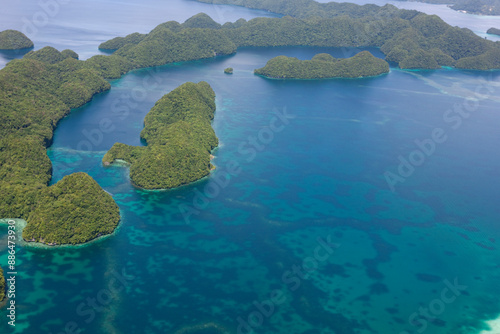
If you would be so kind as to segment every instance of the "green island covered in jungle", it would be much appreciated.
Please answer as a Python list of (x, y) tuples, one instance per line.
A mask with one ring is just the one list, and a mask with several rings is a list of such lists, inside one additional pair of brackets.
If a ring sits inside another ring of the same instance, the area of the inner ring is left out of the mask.
[(491, 34), (500, 36), (500, 29), (492, 27), (493, 28), (489, 28), (487, 31), (488, 34)]
[[(61, 119), (73, 109), (85, 105), (95, 95), (110, 89), (109, 79), (117, 79), (131, 70), (174, 63), (235, 54), (240, 47), (305, 46), (354, 48), (363, 47), (378, 47), (386, 56), (385, 60), (405, 69), (437, 69), (444, 66), (462, 69), (488, 70), (500, 68), (500, 43), (487, 40), (476, 35), (470, 30), (450, 26), (438, 17), (413, 10), (402, 10), (390, 5), (381, 6), (340, 3), (319, 4), (312, 0), (203, 0), (202, 2), (238, 5), (267, 10), (284, 16), (280, 18), (257, 18), (247, 21), (243, 19), (221, 25), (202, 12), (182, 23), (172, 21), (161, 24), (147, 34), (134, 33), (124, 37), (118, 37), (101, 44), (100, 49), (116, 50), (110, 55), (96, 55), (84, 61), (78, 60), (78, 55), (70, 50), (59, 51), (49, 46), (26, 54), (24, 58), (10, 61), (0, 72), (0, 185), (0, 217), (24, 219), (28, 222), (22, 238), (54, 245), (85, 243), (111, 232), (118, 224), (119, 212), (112, 198), (88, 175), (81, 173), (70, 175), (49, 187), (52, 176), (52, 166), (45, 150), (51, 145), (54, 130)], [(143, 149), (116, 144), (108, 153), (105, 162), (121, 158), (131, 163), (131, 179), (137, 186), (149, 189), (170, 188), (191, 182), (208, 174), (210, 169), (209, 151), (218, 144), (209, 122), (213, 117), (213, 91), (205, 84), (189, 84), (173, 94), (160, 100), (145, 121), (146, 127), (141, 135), (149, 144)], [(193, 103), (200, 108), (200, 118), (184, 113), (186, 119), (176, 120), (168, 117), (168, 103), (174, 96), (187, 105)], [(185, 166), (169, 178), (156, 175), (159, 167), (168, 166)], [(174, 152), (177, 160), (161, 159), (153, 162), (151, 152), (161, 153)], [(175, 145), (186, 143), (188, 150), (183, 150)], [(16, 47), (32, 45), (21, 41)], [(182, 136), (195, 127), (196, 132)], [(89, 202), (92, 197), (103, 201)]]
[(448, 7), (454, 10), (463, 12), (471, 14), (484, 15), (500, 15), (500, 3), (496, 0), (400, 0), (403, 1), (414, 1), (435, 4), (443, 4), (448, 5)]
[(150, 111), (145, 118), (145, 125), (140, 137), (146, 142), (148, 146), (131, 146), (120, 143), (116, 143), (104, 156), (103, 163), (109, 165), (118, 159), (123, 160), (131, 164), (130, 169), (130, 178), (133, 184), (143, 189), (168, 189), (187, 184), (207, 176), (212, 168), (210, 160), (212, 151), (219, 143), (211, 124), (215, 110), (215, 93), (207, 82), (193, 83), (188, 82), (178, 87), (161, 98)]
[(363, 51), (350, 58), (344, 59), (338, 59), (328, 54), (324, 53), (315, 55), (311, 60), (300, 60), (293, 57), (279, 56), (269, 60), (265, 67), (255, 70), (254, 73), (268, 78), (281, 79), (310, 79), (333, 78), (356, 78), (376, 76), (389, 72), (389, 64), (385, 61), (374, 56), (368, 51)]

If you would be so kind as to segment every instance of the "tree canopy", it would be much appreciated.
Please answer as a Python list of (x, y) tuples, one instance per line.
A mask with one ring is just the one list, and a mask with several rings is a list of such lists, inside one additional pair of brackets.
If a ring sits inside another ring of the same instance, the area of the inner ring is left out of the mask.
[(368, 51), (363, 51), (350, 58), (344, 59), (337, 59), (328, 54), (318, 54), (310, 60), (300, 60), (296, 58), (281, 56), (276, 57), (267, 62), (265, 67), (255, 70), (255, 73), (269, 78), (286, 79), (310, 79), (333, 78), (356, 78), (374, 76), (389, 72), (389, 64), (385, 61), (375, 57)]
[(489, 28), (487, 31), (488, 35), (489, 34), (499, 35), (500, 37), (500, 29), (499, 29), (492, 27), (493, 28)]
[(18, 31), (8, 29), (10, 30), (5, 30), (0, 32), (0, 50), (11, 50), (28, 48), (32, 48), (34, 45), (32, 41), (24, 34)]
[[(24, 59), (10, 61), (0, 72), (0, 149), (0, 218), (24, 218), (28, 223), (25, 231), (36, 240), (50, 240), (57, 243), (73, 243), (77, 240), (87, 240), (89, 235), (82, 232), (81, 238), (74, 236), (70, 239), (50, 239), (49, 235), (58, 235), (58, 229), (65, 225), (84, 226), (88, 217), (83, 214), (72, 217), (65, 217), (61, 212), (52, 219), (59, 218), (60, 225), (52, 223), (46, 214), (42, 214), (44, 208), (57, 206), (63, 211), (73, 211), (75, 206), (66, 201), (56, 201), (51, 203), (47, 194), (54, 189), (59, 189), (61, 198), (68, 196), (86, 198), (90, 186), (93, 185), (93, 196), (100, 199), (105, 193), (89, 176), (74, 176), (81, 186), (74, 189), (57, 184), (47, 188), (51, 179), (52, 167), (45, 149), (51, 144), (54, 130), (58, 122), (73, 109), (90, 101), (95, 94), (110, 89), (110, 85), (102, 76), (100, 70), (95, 68), (92, 62), (85, 62), (74, 59), (74, 51), (62, 53), (53, 48), (47, 47), (40, 50), (26, 54)], [(114, 224), (117, 217), (111, 219), (105, 208), (92, 208), (95, 214), (95, 221), (104, 228)], [(97, 228), (91, 224), (89, 233)], [(96, 206), (109, 205), (104, 203)]]
[(130, 163), (130, 179), (136, 186), (147, 189), (167, 189), (177, 187), (197, 180), (209, 174), (211, 169), (210, 153), (218, 144), (218, 140), (211, 126), (215, 110), (215, 94), (207, 82), (199, 83), (185, 83), (162, 97), (149, 112), (145, 118), (145, 126), (140, 136), (148, 145), (143, 147), (138, 147), (117, 143), (107, 152), (103, 159), (103, 164), (108, 165), (119, 159)]
[(0, 266), (0, 302), (4, 301), (6, 289), (6, 284), (5, 279), (3, 274), (3, 270)]
[[(288, 15), (281, 18), (257, 18), (247, 21), (243, 19), (220, 26), (204, 14), (199, 14), (182, 24), (173, 21), (161, 24), (140, 39), (122, 38), (118, 42), (114, 39), (102, 45), (112, 44), (119, 49), (107, 60), (116, 63), (118, 73), (135, 68), (162, 65), (175, 62), (207, 58), (235, 53), (239, 47), (311, 46), (316, 47), (379, 47), (386, 56), (387, 61), (395, 63), (402, 68), (436, 69), (442, 66), (454, 66), (462, 57), (468, 60), (460, 62), (460, 68), (466, 65), (472, 68), (493, 69), (500, 68), (500, 64), (490, 55), (500, 48), (498, 44), (481, 38), (468, 29), (452, 27), (436, 16), (412, 11), (400, 10), (392, 6), (386, 6), (342, 4), (320, 4), (313, 1), (285, 1), (281, 0), (274, 2), (254, 0), (235, 1), (231, 0), (221, 0), (222, 3), (231, 3), (270, 10)], [(294, 10), (304, 5), (304, 11)]]
[(23, 231), (23, 238), (28, 241), (36, 241), (52, 245), (71, 244), (81, 244), (92, 240), (98, 237), (112, 233), (117, 226), (120, 219), (119, 208), (110, 195), (101, 189), (97, 182), (85, 173), (75, 173), (65, 177), (54, 185), (44, 188), (37, 198), (37, 206), (30, 214), (28, 218), (29, 223)]

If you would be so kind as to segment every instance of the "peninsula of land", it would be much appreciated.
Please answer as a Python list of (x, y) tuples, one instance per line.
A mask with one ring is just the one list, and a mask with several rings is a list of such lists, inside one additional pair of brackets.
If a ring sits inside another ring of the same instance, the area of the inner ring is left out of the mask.
[[(203, 0), (203, 2), (232, 4), (268, 10), (285, 16), (278, 18), (258, 18), (248, 21), (241, 19), (233, 23), (218, 24), (205, 14), (195, 15), (182, 24), (172, 21), (161, 24), (147, 34), (136, 34), (115, 38), (102, 44), (101, 48), (117, 50), (110, 56), (98, 55), (84, 61), (77, 60), (78, 55), (70, 50), (58, 51), (50, 47), (28, 53), (22, 60), (12, 60), (0, 72), (0, 162), (0, 217), (26, 219), (26, 238), (52, 244), (69, 244), (85, 242), (109, 232), (116, 223), (116, 209), (113, 205), (109, 212), (98, 203), (96, 208), (83, 199), (90, 188), (98, 199), (106, 193), (88, 177), (78, 175), (64, 181), (61, 187), (49, 187), (52, 165), (45, 151), (52, 141), (53, 132), (58, 122), (74, 108), (79, 107), (90, 101), (94, 95), (110, 89), (109, 79), (117, 78), (134, 69), (233, 54), (241, 47), (305, 46), (330, 47), (379, 47), (389, 61), (404, 69), (435, 69), (446, 66), (464, 69), (488, 70), (500, 68), (500, 44), (479, 37), (469, 30), (452, 27), (434, 15), (428, 15), (412, 10), (400, 10), (393, 6), (359, 5), (343, 3), (320, 4), (312, 0)], [(203, 119), (187, 119), (155, 126), (159, 134), (148, 133), (148, 117), (143, 138), (149, 142), (146, 148), (121, 147), (119, 143), (109, 152), (105, 161), (110, 163), (121, 156), (131, 163), (131, 180), (138, 186), (149, 189), (166, 189), (188, 183), (207, 175), (210, 169), (209, 151), (218, 144), (210, 126), (213, 110)], [(205, 88), (187, 88), (186, 102), (203, 100), (207, 104), (200, 109), (210, 110), (212, 93)], [(97, 216), (81, 214), (68, 216), (62, 213), (66, 209), (78, 212), (94, 211)], [(161, 168), (171, 171), (170, 176), (159, 176)], [(25, 41), (15, 43), (16, 47), (32, 45)], [(64, 225), (55, 224), (58, 219), (70, 219)], [(172, 136), (163, 132), (166, 127), (174, 129)], [(90, 216), (96, 224), (84, 225)], [(63, 184), (80, 185), (72, 190)], [(50, 207), (58, 210), (53, 214), (47, 213)], [(157, 153), (158, 161), (153, 161), (153, 153)]]
[(488, 35), (489, 34), (497, 35), (500, 36), (500, 29), (498, 29), (493, 27), (487, 30)]
[(197, 0), (206, 3), (237, 5), (274, 12), (285, 16), (281, 18), (257, 18), (249, 21), (239, 20), (234, 23), (225, 23), (219, 30), (231, 39), (238, 47), (257, 46), (306, 46), (329, 47), (378, 47), (386, 56), (386, 60), (394, 63), (404, 69), (437, 69), (443, 66), (465, 69), (487, 70), (500, 68), (500, 44), (481, 38), (468, 29), (450, 26), (435, 15), (429, 15), (413, 10), (403, 10), (391, 5), (379, 6), (370, 4), (361, 6), (349, 3), (319, 3), (312, 0), (278, 0), (274, 1), (256, 0)]
[(6, 288), (6, 284), (3, 272), (3, 270), (0, 266), (0, 306), (5, 297)]
[(255, 74), (274, 79), (312, 79), (335, 78), (358, 78), (376, 76), (389, 72), (389, 64), (385, 61), (374, 56), (369, 51), (363, 51), (350, 58), (344, 59), (338, 59), (328, 54), (323, 53), (315, 55), (311, 60), (300, 60), (296, 58), (283, 56), (279, 56), (269, 60), (265, 67), (255, 70)]

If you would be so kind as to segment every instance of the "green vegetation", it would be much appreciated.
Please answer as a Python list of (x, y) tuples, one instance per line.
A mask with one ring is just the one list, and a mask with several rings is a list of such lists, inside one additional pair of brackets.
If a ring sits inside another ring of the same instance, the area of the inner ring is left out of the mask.
[(146, 35), (147, 34), (133, 33), (131, 34), (130, 34), (125, 37), (116, 37), (99, 45), (99, 49), (108, 50), (116, 50), (128, 44), (133, 44), (133, 45), (137, 44), (143, 40)]
[(279, 56), (272, 59), (267, 63), (265, 67), (255, 70), (255, 73), (269, 78), (288, 79), (309, 79), (332, 78), (357, 78), (371, 76), (375, 76), (389, 72), (389, 64), (385, 61), (375, 57), (368, 51), (363, 51), (348, 59), (336, 59), (328, 54), (318, 54), (310, 60), (301, 60), (294, 58), (283, 56)]
[(68, 58), (70, 57), (77, 60), (79, 59), (79, 55), (74, 51), (69, 49), (64, 49), (66, 50), (61, 51), (61, 55), (62, 54), (64, 58)]
[[(35, 59), (45, 63), (54, 64), (63, 60), (72, 56), (67, 51), (63, 54), (54, 48), (49, 46), (47, 46), (37, 51), (31, 51), (27, 53), (24, 57), (26, 59)], [(78, 54), (77, 57), (78, 59)]]
[(462, 11), (466, 11), (467, 13), (487, 15), (500, 15), (500, 1), (496, 0), (452, 0), (447, 3), (453, 3), (452, 9)]
[(204, 13), (200, 13), (195, 15), (187, 20), (182, 24), (183, 28), (193, 28), (214, 29), (220, 29), (221, 25), (213, 20), (211, 17)]
[(130, 164), (130, 178), (134, 185), (147, 189), (169, 189), (193, 182), (209, 174), (212, 167), (210, 160), (210, 151), (218, 145), (218, 140), (211, 126), (215, 110), (215, 94), (209, 84), (205, 82), (197, 83), (185, 83), (162, 97), (149, 112), (145, 119), (145, 125), (140, 137), (147, 142), (147, 146), (137, 147), (116, 143), (106, 154), (103, 159), (104, 165), (109, 165), (117, 159), (124, 160)]
[[(216, 0), (199, 0), (197, 1), (208, 3), (237, 5), (251, 8), (268, 10), (280, 14), (298, 17), (311, 17), (313, 16), (324, 17), (336, 15), (350, 15), (354, 17), (360, 17), (372, 15), (383, 15), (388, 11), (383, 7), (379, 7), (371, 4), (359, 6), (349, 3), (337, 3), (333, 2), (327, 3), (316, 3), (312, 0)], [(499, 0), (414, 0), (421, 2), (437, 4), (453, 4), (452, 9), (456, 10), (465, 11), (469, 13), (487, 15), (500, 15), (500, 4)], [(415, 1), (413, 0), (400, 0), (403, 1)]]
[[(110, 85), (102, 76), (100, 70), (95, 68), (92, 62), (79, 61), (70, 56), (74, 53), (68, 51), (63, 54), (52, 48), (44, 48), (38, 51), (28, 53), (22, 60), (11, 60), (0, 73), (0, 148), (0, 218), (21, 218), (27, 220), (26, 231), (38, 232), (32, 238), (60, 243), (72, 243), (77, 240), (76, 236), (69, 239), (52, 239), (51, 235), (57, 235), (56, 226), (49, 223), (42, 211), (51, 205), (59, 205), (63, 211), (72, 211), (75, 206), (64, 206), (70, 202), (58, 201), (50, 204), (47, 199), (48, 189), (59, 189), (59, 197), (71, 196), (85, 198), (89, 189), (83, 186), (72, 189), (57, 185), (46, 188), (51, 179), (52, 165), (46, 153), (46, 149), (52, 141), (53, 131), (59, 120), (69, 113), (71, 109), (81, 106), (91, 100), (94, 95), (109, 89)], [(53, 217), (66, 225), (83, 226), (88, 216), (81, 214), (72, 218), (61, 215)], [(101, 209), (93, 208), (104, 231), (110, 223), (108, 214), (104, 214), (106, 204), (97, 202)], [(90, 177), (86, 178), (79, 176), (79, 184), (88, 183), (90, 188), (93, 181)], [(82, 233), (81, 240), (88, 239), (95, 227), (89, 224), (89, 233)], [(94, 192), (94, 196), (104, 196), (105, 192), (99, 188), (102, 193)], [(50, 231), (51, 237), (42, 234)]]
[(444, 4), (449, 5), (451, 4), (450, 8), (459, 11), (464, 11), (468, 13), (474, 14), (487, 15), (500, 15), (500, 0), (400, 0), (403, 1), (415, 1), (427, 3), (438, 4)]
[(0, 301), (1, 303), (4, 299), (6, 294), (6, 284), (5, 279), (3, 274), (3, 270), (0, 266)]
[(25, 35), (21, 32), (14, 30), (5, 30), (0, 32), (0, 50), (10, 50), (28, 48), (32, 48), (34, 45), (32, 41)]
[(144, 38), (141, 42), (136, 45), (128, 44), (116, 51), (112, 57), (116, 55), (124, 58), (131, 62), (135, 68), (139, 68), (162, 65), (177, 62), (194, 60), (213, 57), (219, 55), (228, 55), (236, 52), (236, 45), (219, 29), (185, 28), (177, 32), (173, 31), (166, 27), (160, 25)]
[[(104, 59), (111, 63), (103, 75), (110, 78), (111, 68), (114, 77), (132, 69), (231, 54), (241, 47), (300, 46), (327, 47), (379, 47), (386, 56), (387, 61), (396, 63), (402, 68), (412, 68), (435, 69), (444, 66), (454, 66), (461, 58), (468, 58), (467, 62), (460, 62), (474, 68), (483, 68), (487, 66), (496, 66), (494, 62), (483, 60), (484, 55), (500, 48), (499, 44), (481, 38), (468, 29), (462, 29), (448, 25), (437, 16), (420, 13), (416, 11), (400, 10), (393, 6), (339, 4), (335, 3), (321, 4), (308, 0), (278, 1), (250, 0), (221, 0), (215, 2), (245, 5), (255, 8), (265, 9), (288, 15), (281, 18), (256, 18), (248, 21), (241, 19), (233, 23), (227, 23), (221, 26), (204, 14), (199, 14), (181, 24), (171, 21), (159, 25), (148, 34), (133, 42), (114, 39), (102, 45), (112, 44), (119, 48), (113, 55)], [(490, 69), (499, 67), (486, 67)]]
[(142, 35), (137, 33), (122, 37), (118, 37), (103, 43), (98, 47), (102, 49), (119, 50), (111, 56), (105, 58), (114, 63), (112, 66), (114, 73), (125, 73), (134, 68), (140, 68), (163, 65), (171, 63), (209, 58), (216, 56), (232, 54), (236, 52), (236, 46), (221, 30), (221, 25), (212, 20), (208, 15), (201, 13), (192, 17), (182, 24), (174, 21), (167, 22), (159, 25), (148, 34)]
[(463, 58), (456, 62), (456, 67), (459, 68), (464, 69), (487, 70), (493, 68), (500, 68), (500, 49), (494, 49), (496, 50), (491, 50), (484, 54), (479, 56)]
[(233, 68), (231, 67), (227, 68), (224, 70), (225, 75), (226, 74), (233, 74)]
[[(269, 10), (285, 15), (281, 18), (259, 18), (220, 25), (204, 14), (198, 14), (182, 24), (173, 21), (160, 24), (148, 34), (133, 34), (103, 43), (102, 48), (117, 49), (112, 56), (97, 55), (85, 61), (77, 61), (78, 55), (70, 50), (59, 51), (50, 47), (30, 52), (21, 60), (12, 60), (0, 73), (0, 191), (0, 217), (21, 218), (28, 220), (27, 231), (39, 231), (32, 236), (37, 240), (52, 240), (56, 242), (76, 242), (77, 238), (55, 234), (43, 235), (43, 231), (48, 232), (42, 225), (57, 218), (43, 214), (51, 204), (41, 199), (50, 198), (47, 186), (51, 178), (51, 164), (45, 150), (51, 142), (55, 125), (72, 109), (87, 103), (96, 94), (109, 89), (111, 85), (104, 79), (117, 78), (133, 69), (232, 54), (240, 47), (260, 46), (379, 47), (389, 61), (395, 62), (402, 68), (438, 68), (442, 66), (454, 66), (458, 68), (487, 70), (500, 68), (500, 45), (478, 37), (472, 31), (449, 26), (436, 16), (385, 6), (329, 3), (321, 4), (311, 0), (204, 0), (210, 2), (234, 4)], [(218, 143), (210, 124), (214, 111), (213, 92), (207, 83), (183, 85), (160, 100), (147, 117), (144, 131), (141, 135), (148, 143), (147, 147), (130, 147), (117, 143), (104, 158), (108, 164), (116, 159), (125, 159), (131, 163), (131, 179), (138, 186), (149, 189), (170, 188), (191, 182), (208, 174), (211, 167), (209, 153)], [(23, 35), (8, 31), (0, 33), (0, 43), (9, 42), (9, 47), (30, 47), (32, 43), (22, 43)], [(304, 64), (321, 63), (320, 70), (308, 68), (297, 74), (321, 72), (329, 61), (322, 55)], [(108, 226), (106, 210), (94, 210), (101, 215), (105, 230)], [(94, 237), (95, 226), (90, 226), (89, 233), (82, 233), (82, 240)], [(79, 227), (85, 216), (80, 214), (71, 224)], [(65, 188), (69, 196), (79, 196)], [(352, 76), (363, 74), (352, 72)]]
[(493, 27), (487, 30), (488, 35), (489, 34), (492, 34), (500, 36), (500, 29), (494, 28)]
[(112, 233), (117, 226), (120, 219), (119, 208), (110, 195), (101, 189), (97, 182), (85, 173), (76, 173), (65, 177), (56, 184), (42, 190), (37, 199), (37, 206), (30, 214), (28, 219), (29, 223), (23, 231), (23, 238), (28, 241), (40, 242), (52, 245), (61, 244), (81, 244), (92, 240), (98, 237)]
[(104, 78), (111, 79), (115, 79), (120, 78), (124, 74), (128, 72), (134, 68), (131, 62), (124, 58), (119, 56), (114, 55), (112, 56), (97, 55), (88, 59), (84, 62), (84, 66), (95, 71)]

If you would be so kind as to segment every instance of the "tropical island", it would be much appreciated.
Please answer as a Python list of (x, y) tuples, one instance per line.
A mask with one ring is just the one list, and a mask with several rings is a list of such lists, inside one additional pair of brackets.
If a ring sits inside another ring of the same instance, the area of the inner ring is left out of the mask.
[(453, 3), (453, 5), (449, 7), (455, 10), (460, 11), (472, 14), (489, 15), (500, 15), (500, 3), (496, 0), (447, 0), (447, 4)]
[(255, 70), (254, 73), (268, 78), (281, 79), (311, 79), (334, 78), (357, 78), (375, 76), (389, 72), (389, 64), (385, 61), (374, 56), (369, 51), (363, 51), (350, 58), (344, 59), (338, 59), (328, 54), (323, 53), (315, 55), (311, 60), (300, 60), (294, 57), (278, 56), (268, 61), (265, 67)]
[(109, 165), (118, 159), (130, 163), (130, 178), (132, 183), (138, 187), (146, 189), (170, 189), (193, 182), (207, 176), (212, 168), (210, 157), (211, 152), (219, 143), (211, 124), (215, 110), (215, 93), (207, 82), (194, 83), (188, 82), (178, 87), (158, 100), (145, 118), (145, 126), (141, 133), (141, 137), (148, 145), (139, 147), (116, 143), (105, 155), (103, 159), (103, 165)]
[[(378, 6), (370, 4), (360, 6), (350, 3), (321, 3), (315, 4), (310, 0), (300, 1), (292, 0), (288, 6), (283, 4), (284, 0), (273, 1), (257, 0), (196, 0), (201, 2), (219, 4), (227, 4), (243, 6), (249, 8), (262, 9), (286, 15), (308, 15), (311, 13), (323, 14), (323, 10), (330, 10), (342, 13), (350, 14), (354, 11), (355, 15), (363, 15)], [(436, 4), (442, 4), (449, 5), (454, 10), (467, 12), (472, 14), (491, 15), (500, 15), (500, 6), (497, 0), (398, 0), (401, 1), (412, 1)], [(300, 6), (303, 6), (305, 13), (301, 14)], [(356, 6), (361, 7), (356, 9)]]
[(5, 278), (4, 277), (3, 270), (0, 266), (0, 305), (5, 298), (6, 286)]
[(44, 243), (50, 245), (73, 244), (81, 244), (95, 239), (99, 237), (113, 233), (120, 220), (119, 208), (110, 195), (101, 189), (95, 180), (86, 173), (76, 173), (64, 177), (62, 180), (51, 186), (44, 189), (37, 198), (37, 206), (30, 214), (28, 219), (29, 223), (23, 231), (23, 238), (27, 241)]
[(16, 30), (12, 30), (8, 29), (10, 30), (5, 30), (0, 32), (0, 50), (15, 50), (19, 49), (32, 48), (34, 45), (32, 41), (23, 33)]
[(225, 69), (224, 72), (226, 74), (233, 74), (233, 68), (231, 67), (229, 67)]
[[(68, 176), (54, 185), (48, 187), (52, 174), (52, 165), (45, 149), (51, 145), (54, 130), (58, 122), (74, 108), (81, 106), (91, 100), (94, 95), (110, 89), (110, 85), (103, 77), (99, 69), (91, 62), (85, 62), (74, 59), (74, 52), (61, 53), (53, 48), (47, 47), (38, 51), (28, 53), (23, 59), (10, 61), (0, 72), (0, 159), (0, 218), (20, 218), (28, 221), (23, 233), (23, 238), (28, 241), (36, 241), (48, 244), (73, 244), (87, 242), (101, 235), (111, 233), (118, 223), (119, 215), (117, 206), (107, 193), (87, 174), (79, 173)], [(92, 205), (89, 201), (95, 201)]]
[[(404, 69), (438, 69), (444, 66), (465, 69), (500, 69), (500, 46), (496, 43), (477, 36), (471, 30), (452, 27), (436, 16), (409, 10), (402, 10), (390, 5), (382, 6), (329, 3), (328, 5), (305, 0), (310, 5), (304, 6), (304, 1), (290, 1), (278, 0), (271, 3), (263, 1), (253, 0), (248, 7), (270, 10), (287, 16), (280, 18), (256, 18), (249, 21), (241, 19), (233, 23), (218, 24), (205, 14), (199, 14), (182, 24), (172, 21), (161, 24), (144, 36), (135, 34), (113, 39), (100, 45), (101, 48), (119, 47), (106, 61), (116, 66), (114, 72), (119, 73), (133, 69), (232, 54), (242, 47), (310, 46), (315, 47), (378, 47), (386, 56), (386, 60), (395, 64)], [(249, 1), (220, 0), (213, 3), (245, 4)]]
[[(417, 0), (420, 2), (435, 4), (444, 4), (449, 5), (450, 8), (457, 11), (460, 11), (472, 14), (487, 15), (500, 15), (500, 3), (495, 0)], [(408, 1), (406, 0), (400, 0), (403, 1)], [(416, 1), (412, 0), (410, 1)]]
[(488, 35), (489, 34), (492, 34), (500, 36), (500, 29), (498, 29), (493, 27), (487, 30)]

